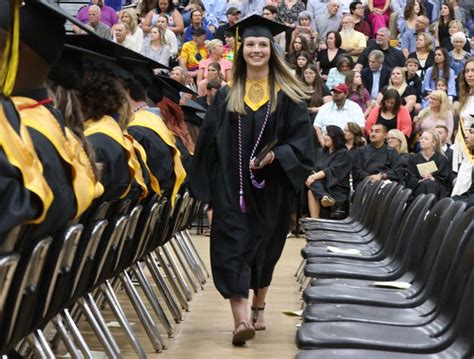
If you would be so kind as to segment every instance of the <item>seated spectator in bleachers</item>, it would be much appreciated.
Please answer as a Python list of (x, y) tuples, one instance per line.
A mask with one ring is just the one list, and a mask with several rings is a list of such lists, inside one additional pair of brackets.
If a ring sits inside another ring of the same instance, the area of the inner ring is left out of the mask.
[(90, 23), (89, 15), (88, 11), (91, 6), (95, 5), (99, 7), (101, 11), (99, 16), (100, 22), (104, 24), (110, 28), (116, 23), (118, 22), (118, 18), (115, 10), (111, 7), (104, 4), (103, 0), (92, 0), (91, 5), (82, 7), (77, 13), (76, 18), (85, 23)]
[(416, 89), (408, 85), (406, 81), (404, 69), (400, 67), (396, 67), (392, 70), (389, 82), (389, 84), (381, 89), (379, 94), (377, 98), (377, 101), (380, 105), (382, 97), (387, 89), (395, 89), (399, 94), (401, 98), (401, 105), (405, 106), (409, 113), (411, 114), (415, 108), (416, 102), (417, 100)]
[(223, 58), (224, 50), (223, 41), (216, 39), (210, 41), (206, 41), (205, 47), (207, 51), (208, 57), (207, 59), (202, 59), (199, 63), (199, 70), (197, 74), (197, 84), (199, 85), (200, 81), (207, 78), (208, 69), (208, 65), (213, 62), (218, 62), (220, 66), (220, 70), (224, 81), (230, 80), (233, 63), (230, 61)]
[(141, 53), (145, 56), (158, 62), (163, 65), (168, 66), (170, 57), (170, 46), (166, 42), (163, 30), (157, 26), (153, 26), (150, 31), (150, 36), (148, 40), (144, 42)]
[(225, 86), (226, 82), (224, 81), (223, 76), (221, 72), (221, 67), (219, 63), (220, 62), (210, 62), (208, 66), (207, 67), (207, 74), (206, 78), (203, 79), (198, 82), (198, 95), (201, 96), (205, 95), (207, 91), (207, 82), (212, 81), (216, 80), (220, 82), (221, 86)]
[(374, 106), (366, 121), (365, 131), (367, 135), (370, 135), (372, 126), (379, 124), (383, 125), (387, 130), (396, 129), (400, 130), (408, 138), (410, 137), (412, 130), (412, 125), (410, 115), (406, 107), (401, 104), (401, 98), (398, 91), (395, 89), (387, 89), (382, 98), (379, 105)]
[(362, 82), (362, 78), (360, 72), (356, 71), (349, 71), (346, 75), (345, 82), (349, 89), (349, 99), (359, 105), (364, 113), (364, 117), (367, 118), (373, 106), (369, 92), (365, 88)]
[(307, 100), (308, 106), (308, 110), (310, 114), (310, 119), (313, 121), (321, 106), (325, 103), (332, 101), (331, 93), (328, 87), (324, 83), (315, 65), (311, 64), (306, 67), (303, 73), (303, 81), (312, 91), (311, 98)]
[(474, 35), (473, 35), (470, 40), (470, 52), (471, 56), (474, 56)]
[(348, 122), (344, 129), (344, 135), (346, 146), (352, 159), (353, 160), (358, 149), (366, 145), (367, 143), (363, 135), (363, 131), (357, 123), (353, 122)]
[(407, 138), (402, 132), (397, 129), (393, 129), (388, 132), (386, 140), (388, 147), (396, 150), (399, 155), (397, 162), (397, 169), (399, 173), (399, 183), (405, 185), (408, 177), (408, 162), (410, 155), (408, 152)]
[(390, 0), (369, 0), (368, 4), (368, 8), (369, 12), (367, 19), (372, 29), (372, 34), (374, 38), (379, 29), (387, 27), (389, 22), (390, 6)]
[(453, 50), (451, 50), (448, 54), (450, 61), (450, 66), (454, 71), (456, 79), (461, 72), (461, 71), (467, 59), (471, 56), (470, 52), (466, 51), (464, 47), (468, 42), (468, 40), (463, 32), (455, 32), (451, 37), (451, 42), (453, 46)]
[(222, 80), (220, 79), (215, 79), (211, 80), (206, 80), (206, 84), (205, 93), (204, 95), (200, 96), (195, 101), (206, 109), (208, 109), (212, 102), (217, 92), (222, 86)]
[(300, 0), (280, 0), (277, 6), (278, 14), (278, 21), (288, 26), (292, 27), (296, 26), (299, 13), (305, 10), (305, 5), (304, 1)]
[(324, 143), (322, 134), (325, 132), (326, 126), (333, 125), (339, 126), (343, 130), (348, 122), (356, 122), (361, 128), (365, 127), (365, 120), (364, 115), (359, 105), (348, 99), (347, 99), (349, 92), (348, 86), (342, 83), (335, 86), (332, 90), (333, 100), (321, 106), (315, 118), (314, 124), (319, 142), (322, 147)]
[(223, 58), (229, 61), (234, 62), (235, 39), (234, 35), (233, 35), (229, 32), (228, 31), (225, 35), (225, 41)]
[[(128, 26), (129, 31), (127, 37), (135, 44), (133, 50), (140, 53), (143, 44), (144, 34), (140, 26), (138, 26), (138, 20), (136, 14), (132, 9), (126, 9), (121, 12), (120, 21)], [(115, 34), (114, 39), (115, 41)]]
[(459, 4), (458, 0), (450, 0), (454, 10), (454, 15), (455, 19), (461, 21), (462, 23), (466, 23), (467, 18), (465, 9), (459, 6)]
[[(444, 39), (440, 46), (446, 48), (448, 52), (454, 49), (454, 47), (451, 40), (451, 36), (458, 32), (465, 32), (465, 29), (462, 23), (458, 20), (452, 20), (449, 26), (449, 36)], [(469, 51), (470, 49), (469, 43), (466, 42), (464, 46), (464, 51)]]
[(419, 64), (418, 60), (415, 58), (408, 58), (405, 65), (406, 71), (405, 75), (407, 84), (415, 89), (416, 93), (415, 113), (419, 112), (420, 108), (421, 108), (420, 104), (422, 96), (422, 80), (418, 74)]
[(354, 189), (364, 178), (369, 177), (372, 181), (388, 179), (392, 181), (399, 181), (398, 154), (394, 149), (388, 147), (385, 142), (388, 130), (381, 124), (376, 124), (372, 126), (370, 133), (370, 144), (359, 149), (355, 156), (353, 168), (353, 177)]
[(306, 38), (305, 38), (301, 36), (295, 36), (291, 41), (289, 46), (289, 50), (285, 56), (285, 60), (288, 65), (293, 68), (297, 67), (296, 66), (296, 62), (300, 52), (303, 51), (307, 51), (309, 52), (308, 44), (307, 43)]
[[(171, 76), (170, 77), (193, 91), (197, 92), (197, 87), (195, 83), (194, 82), (192, 77), (187, 76), (186, 72), (185, 68), (184, 70), (181, 66), (176, 66), (171, 69), (169, 76)], [(185, 93), (180, 93), (181, 97), (185, 96), (186, 97), (192, 98), (193, 97), (189, 94)]]
[(303, 80), (303, 74), (308, 65), (312, 63), (312, 57), (309, 52), (303, 51), (301, 51), (297, 59), (297, 65), (296, 63), (295, 74), (298, 79)]
[(311, 218), (320, 218), (321, 206), (331, 208), (331, 218), (343, 218), (349, 206), (348, 205), (350, 190), (349, 179), (352, 167), (351, 162), (351, 157), (345, 145), (344, 133), (340, 127), (336, 126), (327, 126), (324, 136), (324, 142), (323, 149), (319, 151), (316, 157), (313, 173), (307, 179), (305, 183), (310, 190), (308, 192), (308, 205)]
[(334, 31), (330, 31), (327, 35), (325, 43), (325, 48), (320, 50), (317, 54), (316, 64), (319, 70), (320, 68), (322, 78), (326, 81), (330, 70), (336, 66), (339, 56), (345, 53), (345, 50), (341, 48), (342, 41), (341, 36), (338, 32)]
[[(266, 4), (268, 5), (264, 6), (262, 12), (262, 16), (268, 19), (273, 21), (278, 22), (278, 11), (276, 6), (270, 4)], [(287, 33), (283, 32), (273, 37), (275, 38), (274, 39), (274, 44), (278, 52), (284, 55), (286, 52), (286, 34)], [(292, 39), (294, 38), (292, 35)], [(291, 43), (290, 46), (291, 48)]]
[(371, 34), (371, 30), (370, 26), (367, 21), (364, 20), (365, 7), (362, 2), (358, 1), (353, 1), (350, 5), (350, 13), (351, 13), (354, 20), (354, 30), (363, 33), (366, 38), (366, 40), (368, 40)]
[(350, 56), (342, 55), (338, 56), (336, 66), (337, 67), (330, 69), (326, 82), (327, 88), (332, 89), (336, 85), (340, 83), (345, 83), (345, 77), (348, 72), (352, 71), (354, 65)]
[(384, 64), (389, 68), (393, 68), (397, 66), (404, 67), (405, 58), (400, 50), (390, 46), (389, 39), (390, 33), (388, 28), (382, 28), (378, 30), (376, 37), (375, 42), (376, 43), (369, 46), (362, 52), (357, 61), (356, 70), (360, 71), (364, 68), (368, 67), (368, 57), (370, 53), (374, 50), (380, 50), (384, 55)]
[(400, 33), (403, 28), (404, 12), (406, 8), (407, 4), (407, 0), (391, 0), (391, 6), (392, 12), (390, 16), (389, 24), (389, 28), (391, 33), (392, 38), (397, 38), (398, 33)]
[(179, 45), (178, 40), (175, 33), (168, 28), (168, 17), (165, 15), (160, 15), (157, 17), (156, 26), (159, 27), (164, 33), (164, 35), (166, 43), (170, 46), (170, 56), (174, 58), (175, 57), (176, 57), (179, 51)]
[[(211, 23), (212, 21), (211, 17), (217, 21), (217, 23), (223, 23), (227, 20), (226, 17), (226, 13), (227, 5), (225, 1), (205, 0), (201, 0), (203, 5), (206, 12), (206, 21), (207, 23)], [(192, 14), (191, 17), (192, 19)]]
[(149, 11), (146, 16), (142, 23), (142, 28), (145, 34), (146, 34), (150, 31), (152, 26), (156, 25), (157, 20), (159, 15), (166, 15), (168, 19), (168, 28), (175, 33), (178, 38), (184, 30), (184, 25), (182, 16), (178, 10), (175, 7), (173, 0), (157, 0), (155, 8)]
[(450, 35), (449, 34), (449, 28), (451, 21), (455, 20), (454, 14), (454, 10), (451, 4), (447, 1), (443, 1), (440, 9), (440, 13), (438, 21), (434, 25), (436, 45), (435, 47), (439, 46), (446, 41), (444, 39), (449, 39)]
[(448, 129), (447, 143), (451, 143), (451, 138), (453, 133), (454, 127), (453, 113), (451, 112), (448, 98), (445, 92), (439, 90), (435, 90), (430, 95), (428, 99), (428, 107), (421, 111), (418, 116), (415, 117), (413, 123), (416, 131), (425, 131), (434, 130), (435, 126), (440, 125), (445, 125)]
[(428, 131), (423, 131), (420, 141), (421, 152), (411, 156), (408, 163), (408, 175), (407, 186), (412, 189), (414, 195), (431, 193), (435, 195), (438, 200), (447, 196), (447, 183), (450, 174), (450, 170), (447, 157), (443, 153), (439, 137), (433, 130)]
[(416, 29), (416, 22), (419, 16), (425, 16), (428, 20), (428, 25), (430, 21), (429, 21), (426, 10), (419, 0), (408, 0), (405, 8), (402, 12), (399, 17), (398, 23), (398, 27), (400, 34), (401, 39), (405, 33), (405, 32), (409, 32), (413, 33)]
[(329, 0), (327, 4), (327, 10), (325, 14), (319, 15), (314, 20), (315, 25), (318, 36), (319, 48), (322, 49), (326, 48), (326, 38), (329, 32), (338, 32), (341, 24), (341, 16), (338, 12), (340, 6), (338, 0)]
[(238, 8), (234, 7), (229, 7), (226, 12), (227, 20), (227, 21), (221, 24), (216, 31), (213, 38), (221, 40), (223, 43), (225, 40), (225, 35), (227, 31), (228, 27), (229, 28), (239, 21), (241, 13), (241, 12)]
[(434, 52), (432, 48), (433, 43), (431, 37), (424, 33), (417, 34), (416, 50), (409, 54), (408, 58), (416, 59), (418, 63), (419, 68), (417, 72), (422, 82), (425, 76), (426, 70), (434, 64)]
[(309, 50), (313, 53), (317, 52), (318, 46), (318, 36), (317, 32), (313, 28), (311, 22), (312, 22), (310, 13), (307, 11), (301, 11), (298, 16), (297, 23), (292, 33), (292, 37), (301, 35), (306, 38), (308, 44)]
[(364, 86), (370, 94), (372, 100), (376, 100), (379, 92), (384, 86), (388, 85), (389, 79), (390, 79), (391, 69), (387, 67), (384, 63), (384, 55), (382, 51), (378, 50), (373, 50), (370, 54), (368, 58), (368, 68), (364, 68), (361, 72), (362, 80)]
[(228, 7), (235, 7), (239, 8), (242, 12), (242, 18), (244, 18), (254, 14), (261, 15), (264, 7), (264, 6), (268, 5), (277, 6), (280, 0), (228, 0)]
[(448, 51), (444, 48), (439, 48), (435, 50), (434, 59), (434, 65), (427, 69), (423, 82), (423, 95), (425, 98), (432, 92), (436, 89), (435, 83), (438, 78), (445, 78), (448, 82), (448, 96), (456, 97), (455, 75), (454, 71), (450, 66)]
[(113, 41), (127, 48), (138, 52), (136, 43), (128, 36), (129, 32), (129, 28), (127, 24), (125, 23), (119, 22), (112, 27), (113, 37)]
[[(112, 33), (110, 28), (106, 25), (100, 21), (101, 11), (100, 7), (96, 5), (92, 5), (87, 8), (88, 20), (87, 24), (91, 26), (94, 31), (100, 36), (107, 39), (112, 40)], [(85, 33), (81, 28), (80, 30), (77, 26), (73, 26), (74, 32), (79, 33)]]
[(191, 77), (197, 77), (199, 69), (199, 64), (201, 60), (207, 59), (208, 55), (205, 45), (206, 31), (201, 28), (193, 30), (193, 40), (187, 42), (183, 44), (179, 58), (180, 64), (182, 68), (187, 70), (188, 75)]
[(183, 41), (186, 42), (191, 41), (193, 37), (193, 33), (195, 30), (200, 28), (205, 30), (206, 34), (206, 40), (210, 40), (213, 39), (213, 35), (206, 25), (205, 25), (203, 21), (204, 19), (204, 15), (202, 10), (196, 9), (191, 12), (191, 24), (186, 28), (185, 28), (183, 36)]
[(401, 37), (401, 45), (400, 45), (403, 54), (406, 58), (417, 49), (417, 43), (418, 35), (422, 33), (426, 34), (425, 37), (431, 37), (431, 40), (433, 40), (431, 36), (428, 31), (429, 22), (428, 18), (424, 15), (419, 15), (416, 19), (414, 31), (410, 30), (404, 32), (404, 33)]
[(367, 46), (367, 42), (365, 37), (363, 33), (359, 32), (354, 29), (354, 18), (350, 15), (345, 15), (342, 19), (342, 29), (340, 33), (342, 42), (340, 47), (345, 50), (351, 56), (355, 63), (358, 57)]

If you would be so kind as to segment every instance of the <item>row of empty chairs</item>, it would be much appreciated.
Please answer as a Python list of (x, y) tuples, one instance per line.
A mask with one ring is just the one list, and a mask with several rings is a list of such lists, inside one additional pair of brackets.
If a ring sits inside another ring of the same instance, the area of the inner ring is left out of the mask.
[(194, 293), (203, 287), (209, 275), (201, 258), (192, 242), (187, 229), (202, 210), (201, 203), (192, 199), (186, 190), (182, 190), (173, 206), (167, 196), (149, 198), (139, 202), (124, 200), (113, 203), (104, 203), (85, 214), (78, 223), (70, 226), (59, 234), (38, 240), (26, 239), (27, 227), (16, 228), (0, 245), (0, 355), (7, 356), (12, 353), (24, 355), (32, 354), (40, 358), (55, 358), (54, 349), (62, 342), (72, 358), (92, 358), (93, 354), (79, 329), (79, 320), (85, 317), (108, 357), (119, 358), (123, 356), (121, 348), (112, 334), (99, 308), (109, 307), (137, 356), (144, 359), (148, 355), (137, 337), (132, 325), (117, 297), (117, 292), (122, 289), (130, 301), (136, 314), (133, 319), (139, 321), (146, 333), (147, 338), (157, 353), (166, 348), (162, 333), (172, 337), (175, 323), (180, 323)]
[(370, 182), (366, 180), (357, 188), (349, 217), (342, 221), (309, 219), (304, 222), (307, 244), (302, 250), (303, 261), (296, 274), (303, 290), (303, 322), (297, 333), (296, 342), (301, 351), (298, 355), (299, 359), (314, 358), (470, 358), (474, 356), (474, 223), (474, 208), (466, 209), (466, 204), (446, 198), (436, 202), (431, 194), (413, 197), (411, 191), (395, 183)]

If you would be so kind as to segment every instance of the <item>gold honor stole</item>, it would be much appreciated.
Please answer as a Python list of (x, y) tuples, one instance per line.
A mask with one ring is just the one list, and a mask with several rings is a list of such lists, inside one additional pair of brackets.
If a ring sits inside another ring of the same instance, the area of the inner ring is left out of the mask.
[(98, 133), (103, 134), (111, 138), (121, 146), (125, 151), (127, 155), (127, 164), (131, 180), (131, 181), (124, 193), (120, 197), (120, 199), (126, 197), (130, 190), (133, 180), (135, 180), (141, 189), (141, 194), (138, 198), (143, 199), (148, 195), (148, 189), (146, 185), (142, 174), (142, 170), (133, 145), (130, 141), (126, 139), (118, 123), (110, 116), (104, 116), (100, 121), (89, 120), (85, 121), (85, 135), (90, 136)]
[(31, 138), (25, 125), (20, 122), (20, 135), (16, 132), (7, 119), (2, 107), (0, 104), (0, 148), (2, 148), (7, 158), (12, 165), (19, 170), (22, 175), (24, 188), (37, 195), (42, 203), (42, 210), (38, 217), (26, 222), (29, 223), (38, 224), (43, 221), (49, 209), (54, 198), (54, 195), (43, 175), (43, 167), (38, 157)]
[(269, 88), (268, 83), (268, 78), (265, 78), (261, 80), (251, 80), (247, 79), (245, 86), (245, 94), (244, 101), (254, 112), (256, 111), (270, 100)]
[(94, 199), (100, 196), (103, 192), (103, 187), (97, 180), (94, 175), (90, 161), (82, 145), (70, 129), (66, 128), (64, 133), (56, 119), (48, 109), (32, 99), (21, 97), (13, 97), (12, 99), (17, 108), (24, 108), (19, 111), (21, 120), (27, 127), (32, 128), (39, 132), (47, 138), (55, 148), (63, 160), (69, 165), (72, 176), (72, 185), (76, 200), (77, 208), (75, 218), (78, 218), (90, 205)]
[(145, 110), (140, 110), (134, 113), (128, 126), (128, 127), (137, 126), (147, 128), (156, 133), (167, 145), (172, 148), (174, 163), (175, 183), (172, 192), (172, 196), (171, 200), (172, 206), (174, 206), (177, 194), (186, 177), (186, 173), (181, 161), (180, 152), (176, 146), (175, 139), (171, 131), (166, 126), (162, 119), (157, 115)]

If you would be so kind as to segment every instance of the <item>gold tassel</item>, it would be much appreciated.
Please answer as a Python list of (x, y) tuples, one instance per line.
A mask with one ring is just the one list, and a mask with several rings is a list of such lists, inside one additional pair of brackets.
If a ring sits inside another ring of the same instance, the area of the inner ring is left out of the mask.
[(17, 73), (19, 60), (20, 24), (19, 24), (21, 0), (12, 0), (11, 3), (12, 9), (11, 14), (10, 25), (8, 30), (5, 49), (3, 58), (0, 63), (0, 92), (4, 94), (6, 97), (10, 96), (13, 90)]
[(234, 63), (235, 61), (239, 47), (239, 38), (238, 31), (238, 27), (237, 25), (235, 33), (234, 54)]

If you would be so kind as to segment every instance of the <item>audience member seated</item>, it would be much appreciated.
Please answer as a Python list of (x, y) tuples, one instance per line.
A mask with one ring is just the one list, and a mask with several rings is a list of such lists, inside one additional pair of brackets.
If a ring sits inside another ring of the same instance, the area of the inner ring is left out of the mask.
[(225, 35), (228, 29), (235, 24), (240, 20), (241, 12), (238, 8), (234, 7), (229, 7), (226, 12), (227, 22), (221, 24), (216, 31), (213, 38), (221, 40), (223, 43), (225, 40)]
[(368, 61), (368, 57), (370, 53), (374, 50), (380, 50), (384, 55), (384, 64), (389, 68), (393, 68), (397, 66), (404, 67), (405, 58), (400, 50), (399, 50), (389, 45), (389, 39), (390, 31), (386, 28), (382, 28), (378, 30), (376, 36), (375, 43), (369, 46), (362, 52), (357, 61), (356, 70), (360, 71), (364, 68), (369, 67)]
[(332, 101), (331, 93), (329, 89), (323, 81), (315, 65), (311, 64), (306, 67), (303, 74), (303, 82), (312, 90), (312, 94), (310, 99), (308, 99), (308, 110), (310, 114), (310, 119), (313, 121), (321, 106), (325, 103)]
[[(443, 41), (440, 46), (446, 48), (448, 52), (454, 49), (453, 45), (451, 41), (451, 36), (458, 32), (463, 32), (464, 34), (465, 29), (462, 23), (458, 20), (454, 20), (450, 22), (449, 27), (449, 36), (443, 40)], [(464, 46), (464, 51), (469, 51), (470, 49), (469, 43), (466, 42)]]
[(352, 71), (353, 67), (352, 57), (344, 54), (338, 57), (335, 68), (330, 69), (327, 79), (326, 84), (329, 89), (332, 89), (336, 85), (340, 83), (345, 83), (345, 77), (348, 72)]
[(429, 67), (433, 66), (434, 62), (434, 52), (432, 49), (433, 41), (432, 43), (432, 38), (425, 33), (421, 33), (417, 35), (416, 50), (408, 55), (408, 59), (412, 58), (417, 60), (419, 64), (418, 74), (423, 82), (423, 78), (424, 79), (426, 71)]
[(278, 13), (278, 18), (279, 22), (291, 27), (295, 27), (296, 26), (299, 13), (305, 10), (305, 3), (300, 0), (280, 0), (277, 7)]
[(208, 82), (213, 81), (218, 81), (221, 85), (222, 86), (220, 87), (225, 86), (226, 82), (224, 81), (219, 62), (211, 62), (207, 67), (207, 77), (198, 82), (198, 95), (201, 96), (205, 95), (207, 92), (207, 86)]
[(413, 155), (409, 158), (408, 167), (408, 175), (407, 186), (412, 189), (414, 195), (431, 193), (435, 195), (438, 200), (447, 195), (447, 182), (449, 178), (450, 171), (448, 161), (442, 150), (439, 137), (433, 130), (423, 132), (420, 138), (420, 142), (421, 152)]
[(202, 2), (203, 8), (206, 12), (206, 16), (205, 21), (209, 24), (215, 21), (217, 24), (222, 23), (226, 21), (226, 12), (227, 6), (224, 2), (212, 0), (201, 0)]
[(390, 10), (390, 0), (368, 0), (368, 7), (369, 13), (367, 18), (370, 25), (371, 25), (373, 37), (377, 34), (378, 30), (382, 28), (386, 28), (388, 26)]
[(341, 22), (341, 16), (338, 12), (340, 6), (338, 0), (329, 0), (327, 4), (327, 13), (317, 16), (314, 21), (316, 30), (318, 34), (319, 50), (323, 49), (327, 47), (326, 39), (328, 34), (331, 32), (338, 32), (340, 28)]
[[(100, 7), (96, 5), (92, 5), (87, 8), (88, 20), (87, 24), (97, 33), (97, 35), (110, 40), (112, 39), (112, 33), (110, 27), (109, 27), (100, 21), (101, 11)], [(80, 30), (77, 26), (73, 26), (74, 32), (79, 33), (85, 33), (81, 28)]]
[(448, 95), (451, 96), (456, 97), (456, 93), (455, 78), (454, 70), (450, 67), (450, 63), (449, 59), (448, 52), (445, 48), (439, 48), (435, 50), (434, 61), (434, 65), (427, 69), (424, 79), (423, 84), (423, 96), (426, 98), (429, 94), (435, 90), (436, 80), (439, 78), (445, 78), (448, 82)]
[(187, 70), (189, 76), (193, 77), (197, 77), (199, 69), (199, 64), (201, 60), (207, 59), (208, 55), (207, 50), (205, 44), (206, 33), (204, 29), (200, 28), (193, 31), (193, 40), (183, 44), (179, 58), (181, 67)]
[(447, 143), (451, 143), (451, 138), (453, 133), (454, 127), (453, 113), (450, 110), (448, 97), (444, 91), (436, 90), (431, 93), (428, 99), (429, 106), (420, 112), (419, 115), (414, 118), (414, 126), (416, 131), (425, 131), (434, 130), (435, 126), (440, 125), (445, 125), (448, 129)]
[(306, 38), (308, 45), (309, 49), (311, 53), (315, 53), (318, 49), (318, 36), (317, 32), (313, 29), (310, 12), (306, 11), (303, 11), (298, 15), (297, 24), (295, 28), (292, 33), (292, 37), (297, 36), (301, 36)]
[(355, 156), (353, 168), (353, 177), (354, 189), (364, 178), (369, 177), (372, 181), (388, 179), (392, 181), (399, 181), (398, 156), (396, 150), (389, 148), (385, 142), (388, 130), (382, 124), (376, 124), (372, 126), (370, 133), (370, 144), (359, 149)]
[(127, 38), (129, 38), (134, 45), (133, 51), (140, 52), (143, 44), (144, 34), (140, 26), (138, 26), (138, 21), (136, 13), (130, 9), (124, 9), (121, 13), (120, 17), (120, 21), (128, 26), (128, 33)]
[(416, 89), (408, 85), (406, 81), (405, 74), (404, 70), (400, 67), (396, 67), (392, 70), (388, 86), (383, 87), (380, 91), (376, 101), (380, 104), (382, 98), (384, 94), (387, 89), (393, 89), (397, 90), (401, 98), (401, 105), (405, 106), (411, 116), (414, 111), (417, 99)]
[(305, 51), (301, 51), (297, 59), (297, 65), (296, 63), (295, 74), (298, 79), (303, 80), (303, 76), (304, 72), (308, 65), (312, 63), (312, 57), (309, 52)]
[(191, 12), (191, 23), (185, 30), (183, 36), (183, 41), (186, 42), (191, 41), (193, 37), (193, 32), (197, 29), (201, 28), (205, 30), (206, 34), (206, 40), (210, 40), (213, 39), (213, 35), (208, 28), (204, 25), (203, 20), (203, 11), (199, 9), (196, 9)]
[[(262, 11), (262, 15), (263, 17), (273, 21), (278, 22), (278, 11), (276, 5), (267, 4), (267, 5), (263, 7)], [(278, 53), (284, 55), (286, 52), (286, 31), (274, 36), (274, 44), (276, 49)], [(291, 49), (291, 45), (290, 43), (290, 47)]]
[(296, 66), (298, 56), (301, 51), (305, 51), (309, 52), (309, 50), (308, 45), (306, 40), (307, 39), (302, 36), (295, 36), (291, 41), (289, 46), (289, 50), (285, 56), (285, 60), (288, 65), (293, 68), (297, 67)]
[(362, 129), (365, 125), (365, 120), (364, 115), (359, 105), (352, 101), (347, 99), (349, 92), (348, 86), (342, 83), (335, 86), (332, 90), (333, 100), (321, 106), (315, 118), (314, 124), (319, 142), (322, 147), (324, 143), (322, 134), (326, 131), (326, 126), (335, 125), (343, 129), (348, 122), (356, 122)]
[(351, 13), (354, 20), (354, 29), (359, 32), (363, 33), (366, 38), (367, 41), (371, 35), (371, 30), (370, 26), (367, 21), (364, 20), (365, 7), (364, 6), (362, 2), (358, 1), (353, 1), (350, 5), (350, 13)]
[(125, 47), (134, 51), (137, 51), (137, 44), (128, 36), (129, 34), (129, 28), (127, 24), (125, 23), (119, 22), (112, 27), (113, 37), (113, 41), (119, 44), (120, 45)]
[(176, 57), (179, 51), (179, 47), (178, 40), (175, 33), (168, 28), (168, 17), (165, 15), (158, 15), (156, 23), (156, 26), (160, 28), (164, 33), (165, 40), (166, 42), (170, 47), (170, 55), (172, 58)]
[(422, 96), (422, 80), (418, 74), (419, 64), (418, 60), (414, 58), (408, 58), (405, 65), (406, 71), (405, 75), (407, 84), (415, 89), (416, 93), (415, 113), (418, 113), (421, 107), (420, 103)]
[(336, 67), (339, 56), (345, 53), (345, 50), (341, 48), (342, 41), (341, 36), (339, 32), (333, 31), (329, 31), (327, 35), (325, 42), (325, 48), (320, 50), (317, 55), (317, 67), (320, 69), (322, 78), (326, 81), (330, 70)]
[(355, 155), (358, 149), (368, 144), (363, 136), (363, 131), (357, 123), (353, 122), (348, 122), (344, 129), (344, 135), (346, 146), (348, 150), (352, 160), (354, 160)]
[(142, 24), (142, 28), (144, 33), (148, 33), (151, 29), (152, 26), (156, 25), (157, 20), (159, 15), (166, 15), (168, 19), (168, 25), (170, 30), (174, 32), (178, 38), (184, 30), (184, 24), (183, 19), (181, 15), (174, 5), (173, 0), (157, 0), (156, 7), (148, 12)]
[(324, 138), (324, 148), (318, 152), (313, 173), (307, 179), (305, 184), (310, 189), (308, 192), (308, 205), (311, 218), (320, 218), (321, 207), (330, 208), (332, 218), (343, 218), (347, 211), (350, 191), (349, 178), (351, 171), (351, 157), (345, 145), (344, 133), (340, 127), (336, 126), (327, 126)]
[(435, 32), (436, 47), (440, 46), (444, 43), (447, 38), (448, 40), (450, 36), (449, 29), (451, 21), (455, 20), (454, 11), (453, 7), (449, 1), (443, 1), (442, 5), (441, 5), (439, 18), (434, 28)]
[(170, 46), (166, 42), (163, 30), (157, 26), (153, 26), (150, 31), (150, 37), (144, 43), (141, 52), (143, 55), (166, 66), (170, 65), (169, 64), (170, 54)]
[(425, 15), (421, 15), (417, 17), (414, 31), (406, 31), (401, 38), (401, 42), (400, 46), (402, 50), (403, 55), (407, 58), (409, 54), (415, 52), (417, 49), (417, 40), (419, 34), (425, 34), (425, 38), (429, 37), (433, 40), (431, 35), (428, 31), (429, 21)]
[(206, 42), (205, 46), (207, 51), (208, 57), (207, 59), (204, 59), (199, 62), (199, 70), (197, 76), (197, 82), (199, 86), (200, 81), (207, 78), (208, 69), (208, 65), (213, 62), (218, 62), (220, 66), (220, 71), (223, 79), (226, 81), (230, 80), (233, 63), (230, 61), (223, 58), (224, 50), (223, 41), (216, 39)]
[(116, 23), (118, 22), (118, 18), (115, 10), (111, 7), (106, 5), (103, 0), (92, 0), (91, 5), (82, 7), (78, 12), (76, 16), (77, 19), (84, 23), (90, 23), (89, 14), (89, 8), (94, 5), (98, 6), (100, 9), (99, 18), (101, 23), (102, 23), (110, 28)]
[(359, 105), (364, 113), (364, 117), (367, 118), (373, 106), (369, 92), (365, 89), (362, 82), (362, 78), (360, 72), (356, 71), (349, 71), (346, 75), (345, 82), (349, 89), (349, 99)]
[(363, 69), (361, 73), (362, 79), (364, 86), (370, 94), (372, 100), (376, 100), (379, 92), (382, 88), (388, 84), (390, 77), (391, 69), (387, 67), (384, 63), (384, 55), (382, 51), (378, 50), (373, 50), (370, 54), (368, 58), (368, 62), (369, 66)]
[(388, 147), (389, 147), (397, 151), (398, 155), (399, 154), (397, 162), (397, 169), (399, 173), (399, 183), (405, 185), (408, 177), (408, 162), (410, 155), (408, 152), (407, 138), (400, 130), (396, 129), (391, 129), (388, 133), (386, 138)]
[[(195, 92), (197, 92), (197, 87), (193, 79), (193, 78), (186, 74), (186, 71), (180, 66), (174, 66), (170, 72), (169, 76), (181, 84)], [(181, 98), (188, 98), (192, 99), (193, 95), (184, 92), (180, 92), (179, 94)], [(184, 103), (184, 101), (181, 102)]]
[(229, 32), (228, 31), (225, 35), (225, 41), (223, 58), (229, 61), (234, 62), (235, 41), (235, 37)]
[(195, 101), (206, 109), (208, 109), (212, 102), (217, 92), (222, 86), (222, 80), (218, 79), (215, 79), (211, 80), (205, 80), (207, 81), (206, 86), (206, 91), (204, 95), (203, 96), (199, 96)]
[(367, 46), (367, 41), (363, 33), (359, 32), (354, 29), (354, 20), (351, 15), (347, 14), (342, 19), (342, 28), (340, 33), (342, 42), (340, 47), (345, 50), (351, 56), (355, 63), (358, 57)]
[(418, 16), (424, 15), (428, 19), (426, 10), (423, 5), (421, 5), (419, 0), (408, 0), (404, 12), (402, 8), (402, 13), (398, 17), (398, 28), (400, 33), (400, 37), (404, 37), (403, 36), (405, 32), (414, 32), (416, 28), (416, 23)]
[(451, 50), (448, 54), (450, 62), (450, 66), (454, 71), (456, 78), (457, 78), (461, 71), (467, 59), (472, 56), (469, 52), (464, 49), (464, 47), (468, 42), (466, 36), (463, 32), (455, 32), (451, 37), (451, 42), (453, 46), (453, 50)]
[(371, 134), (372, 125), (379, 124), (384, 126), (387, 130), (396, 129), (400, 130), (405, 136), (410, 137), (412, 130), (412, 126), (410, 114), (405, 106), (401, 105), (401, 97), (396, 89), (387, 89), (384, 94), (380, 102), (380, 105), (376, 105), (372, 110), (367, 119), (365, 130), (367, 135)]

